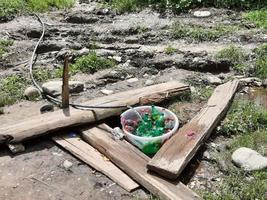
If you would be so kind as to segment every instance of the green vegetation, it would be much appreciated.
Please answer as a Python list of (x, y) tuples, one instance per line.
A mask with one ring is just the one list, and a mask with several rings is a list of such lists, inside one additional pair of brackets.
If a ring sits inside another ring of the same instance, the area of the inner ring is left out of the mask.
[(26, 11), (33, 12), (39, 11), (43, 12), (48, 10), (53, 7), (60, 9), (64, 8), (68, 8), (74, 5), (75, 0), (0, 0), (0, 21), (4, 21), (8, 19), (13, 17), (13, 16), (22, 12), (28, 12)]
[(60, 76), (54, 71), (44, 68), (34, 68), (33, 71), (33, 75), (35, 79), (39, 82), (44, 82), (50, 79), (56, 78), (60, 78), (63, 76)]
[(223, 36), (225, 36), (238, 29), (238, 27), (236, 26), (230, 26), (218, 25), (214, 27), (205, 27), (194, 25), (187, 25), (176, 22), (172, 27), (172, 33), (174, 38), (176, 39), (185, 38), (189, 38), (199, 42), (204, 41), (213, 41)]
[(262, 129), (267, 128), (267, 109), (263, 109), (259, 107), (252, 103), (239, 101), (234, 103), (233, 104), (230, 110), (230, 111), (224, 121), (222, 122), (220, 132), (223, 134), (228, 136), (233, 135), (240, 135), (245, 134), (256, 131), (260, 129)]
[(219, 185), (219, 192), (217, 193), (205, 192), (203, 195), (203, 199), (208, 200), (234, 200), (232, 199), (241, 200), (255, 200), (253, 199), (264, 200), (265, 198), (265, 194), (267, 186), (267, 173), (266, 171), (246, 172), (236, 169), (235, 170), (233, 166), (232, 170), (229, 171), (229, 175), (225, 177), (225, 178)]
[[(99, 70), (114, 67), (116, 64), (117, 63), (113, 60), (105, 58), (102, 57), (97, 55), (95, 51), (93, 51), (86, 55), (81, 57), (75, 60), (74, 64), (70, 65), (70, 70), (69, 68), (70, 74), (75, 74), (79, 72), (88, 73), (93, 73)], [(61, 77), (63, 72), (63, 68), (62, 67), (57, 70), (57, 76)]]
[(232, 45), (228, 47), (219, 51), (215, 56), (215, 58), (220, 59), (225, 59), (229, 60), (233, 64), (233, 68), (238, 72), (245, 72), (246, 68), (245, 64), (244, 66), (244, 62), (246, 59), (246, 55), (243, 49)]
[(3, 54), (7, 52), (7, 48), (13, 44), (13, 41), (9, 40), (6, 40), (0, 39), (0, 58), (2, 58)]
[(267, 9), (261, 9), (263, 10), (258, 10), (250, 11), (244, 14), (244, 18), (250, 22), (256, 23), (255, 24), (256, 26), (262, 28), (267, 29)]
[(1, 80), (0, 81), (0, 107), (1, 107), (15, 103), (17, 100), (22, 98), (23, 96), (24, 89), (25, 89), (27, 85), (26, 80), (24, 77), (13, 75), (15, 76), (10, 76)]
[(255, 75), (261, 78), (267, 78), (267, 43), (265, 44), (264, 44), (254, 50), (256, 55), (255, 68), (255, 72), (254, 70)]
[(161, 10), (170, 9), (174, 11), (175, 12), (184, 12), (190, 9), (198, 7), (208, 7), (229, 8), (246, 9), (257, 8), (261, 8), (267, 5), (266, 1), (264, 0), (241, 0), (243, 1), (235, 0), (213, 0), (215, 1), (207, 0), (111, 0), (109, 1), (111, 5), (111, 6), (120, 12), (125, 12), (136, 11), (136, 10), (145, 6), (152, 5)]
[(138, 5), (139, 5), (137, 0), (113, 0), (111, 5), (112, 5), (113, 8), (120, 13), (135, 11), (137, 9)]
[[(230, 161), (232, 153), (239, 147), (247, 147), (255, 150), (263, 155), (267, 155), (267, 109), (265, 108), (259, 107), (251, 103), (239, 100), (234, 102), (226, 118), (222, 123), (220, 132), (229, 136), (231, 136), (228, 147), (224, 152), (217, 152), (217, 160), (221, 160)], [(216, 189), (217, 193), (211, 192), (203, 192), (203, 198), (209, 200), (229, 200), (236, 199), (238, 200), (265, 199), (267, 184), (267, 171), (260, 171), (248, 172), (236, 167), (230, 162), (227, 162), (228, 171), (223, 180), (216, 185)]]
[(176, 49), (170, 46), (169, 46), (165, 48), (164, 51), (166, 54), (173, 54), (176, 50)]

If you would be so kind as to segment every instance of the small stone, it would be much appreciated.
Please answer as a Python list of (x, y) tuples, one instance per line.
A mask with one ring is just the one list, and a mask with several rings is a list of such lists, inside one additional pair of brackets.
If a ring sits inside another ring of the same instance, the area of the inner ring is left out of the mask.
[(118, 62), (121, 62), (122, 61), (122, 57), (118, 56), (114, 56), (111, 58)]
[(126, 81), (129, 83), (133, 83), (138, 81), (138, 78), (131, 78)]
[(196, 93), (196, 88), (193, 86), (191, 86), (190, 89), (191, 93)]
[(23, 95), (28, 99), (31, 100), (35, 99), (39, 97), (40, 97), (40, 91), (35, 87), (31, 86), (27, 88), (26, 88)]
[(109, 95), (114, 93), (114, 91), (112, 90), (105, 89), (101, 90), (102, 93), (106, 95)]
[(263, 87), (267, 87), (267, 79), (265, 79), (264, 81), (263, 79), (262, 85)]
[(149, 86), (154, 84), (154, 81), (149, 79), (147, 81), (146, 79), (145, 86)]
[(80, 56), (82, 56), (87, 54), (91, 51), (85, 47), (83, 48), (82, 49), (77, 51), (77, 54)]
[(193, 14), (194, 16), (199, 18), (208, 17), (212, 14), (211, 13), (210, 11), (195, 11)]
[(144, 74), (143, 76), (144, 78), (148, 78), (150, 76), (148, 74)]
[(67, 170), (71, 170), (70, 169), (73, 165), (73, 163), (67, 160), (66, 159), (63, 163), (63, 167)]
[(24, 152), (25, 150), (25, 148), (23, 144), (21, 143), (17, 143), (15, 144), (8, 144), (8, 147), (13, 154), (20, 153), (20, 152)]
[[(60, 95), (62, 90), (62, 81), (47, 81), (49, 82), (45, 82), (42, 86), (43, 91), (55, 97)], [(84, 83), (79, 81), (69, 81), (69, 85), (70, 93), (78, 93), (83, 91), (84, 89)]]
[(211, 156), (210, 158), (210, 153), (207, 151), (206, 150), (203, 154), (203, 159), (208, 160), (210, 160)]
[(255, 81), (251, 84), (257, 87), (261, 87), (262, 86), (262, 82), (258, 81)]
[(266, 168), (267, 168), (267, 157), (262, 156), (262, 155), (255, 151), (249, 148), (243, 147), (240, 148), (233, 152), (232, 156), (232, 160), (237, 166), (242, 168), (247, 171), (260, 170)]
[(208, 76), (207, 79), (208, 83), (214, 85), (218, 85), (222, 84), (222, 80), (219, 78), (215, 76)]

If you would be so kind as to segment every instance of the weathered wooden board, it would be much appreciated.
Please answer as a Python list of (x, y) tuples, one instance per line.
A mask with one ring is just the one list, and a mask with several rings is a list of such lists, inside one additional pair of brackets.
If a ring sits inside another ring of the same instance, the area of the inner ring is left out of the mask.
[(160, 197), (161, 199), (176, 200), (186, 200), (201, 199), (196, 194), (180, 182), (170, 182), (159, 177), (157, 175), (148, 173), (146, 166), (150, 158), (148, 157), (133, 146), (124, 140), (114, 140), (110, 133), (107, 131), (109, 130), (105, 124), (100, 126), (85, 130), (82, 133), (83, 139), (97, 149), (111, 160), (126, 173), (134, 179), (141, 185), (142, 185), (153, 194)]
[(226, 83), (217, 87), (212, 95), (208, 101), (207, 105), (187, 124), (177, 131), (177, 133), (169, 140), (165, 143), (153, 158), (148, 164), (147, 168), (156, 172), (164, 177), (171, 179), (176, 179), (195, 154), (199, 148), (205, 140), (210, 135), (212, 131), (224, 116), (233, 98), (238, 86), (238, 81), (234, 80)]
[(62, 135), (62, 136), (53, 137), (52, 139), (58, 144), (78, 158), (87, 164), (108, 177), (123, 188), (129, 192), (130, 192), (139, 187), (139, 185), (135, 182), (127, 175), (117, 167), (110, 161), (103, 156), (102, 154), (87, 143), (82, 140), (79, 136), (71, 137), (66, 135)]
[[(112, 116), (119, 115), (126, 108), (99, 109), (87, 110), (87, 111), (71, 108), (69, 109), (65, 109), (25, 119), (16, 123), (12, 125), (1, 125), (0, 130), (0, 138), (14, 138), (9, 142), (18, 142), (32, 137), (36, 137), (40, 135), (55, 131), (63, 128), (85, 124), (103, 119)], [(186, 91), (190, 91), (188, 86), (175, 81), (169, 82), (155, 85), (132, 90), (111, 95), (97, 98), (87, 102), (85, 104), (92, 106), (114, 106), (129, 105), (131, 106), (139, 104), (156, 103), (160, 102), (164, 100), (175, 96)]]

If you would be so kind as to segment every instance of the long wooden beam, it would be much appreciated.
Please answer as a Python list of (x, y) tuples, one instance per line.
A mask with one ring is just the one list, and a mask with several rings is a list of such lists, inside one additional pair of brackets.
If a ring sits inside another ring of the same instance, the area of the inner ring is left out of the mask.
[(150, 158), (148, 157), (133, 146), (124, 140), (114, 140), (109, 132), (109, 128), (105, 125), (100, 126), (85, 130), (82, 133), (83, 139), (97, 149), (106, 156), (114, 163), (135, 180), (141, 185), (142, 185), (153, 194), (160, 197), (161, 199), (172, 200), (193, 200), (200, 199), (200, 197), (180, 182), (170, 182), (154, 174), (148, 173), (146, 166)]
[[(100, 109), (94, 109), (89, 111), (79, 110), (72, 108), (66, 110), (66, 109), (44, 114), (39, 116), (35, 116), (30, 118), (24, 119), (12, 125), (7, 125), (1, 124), (0, 133), (0, 138), (12, 138), (10, 142), (17, 142), (58, 130), (63, 128), (85, 124), (103, 119), (112, 116), (119, 115), (126, 108)], [(141, 88), (118, 93), (113, 95), (96, 98), (92, 100), (84, 103), (91, 106), (116, 106), (127, 105), (132, 106), (140, 104), (158, 103), (164, 100), (175, 96), (186, 91), (190, 91), (188, 86), (178, 82), (174, 81), (155, 85)]]
[(165, 177), (171, 179), (176, 179), (180, 175), (182, 171), (192, 158), (203, 143), (209, 136), (219, 122), (224, 116), (233, 98), (238, 86), (238, 81), (234, 80), (226, 83), (217, 87), (212, 95), (208, 101), (207, 105), (188, 123), (178, 130), (176, 134), (169, 140), (165, 143), (153, 158), (148, 164), (147, 168)]
[(108, 177), (123, 188), (129, 192), (130, 192), (139, 187), (140, 186), (136, 183), (127, 175), (110, 161), (107, 159), (98, 151), (90, 145), (82, 140), (79, 136), (71, 136), (64, 134), (66, 135), (62, 135), (51, 138), (58, 144), (68, 151), (81, 160), (98, 171), (102, 173)]

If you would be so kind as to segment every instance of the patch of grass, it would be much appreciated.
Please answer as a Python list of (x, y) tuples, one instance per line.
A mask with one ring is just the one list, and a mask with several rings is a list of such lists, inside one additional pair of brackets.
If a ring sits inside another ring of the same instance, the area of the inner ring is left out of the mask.
[(257, 8), (261, 8), (267, 5), (266, 1), (264, 0), (241, 0), (243, 1), (237, 0), (218, 0), (214, 1), (208, 0), (111, 0), (110, 2), (113, 7), (125, 12), (135, 11), (137, 7), (138, 8), (144, 6), (153, 5), (155, 8), (163, 10), (169, 9), (174, 11), (175, 12), (179, 13), (180, 12), (184, 12), (190, 9), (198, 7), (208, 7), (229, 8), (246, 9)]
[(241, 200), (253, 200), (257, 199), (260, 200), (264, 200), (267, 186), (267, 172), (265, 171), (260, 171), (252, 172), (250, 173), (239, 170), (235, 169), (237, 170), (232, 170), (228, 176), (220, 183), (218, 193), (210, 192), (205, 192), (203, 195), (203, 199), (208, 200), (234, 200), (232, 199)]
[(172, 33), (174, 38), (176, 39), (187, 38), (192, 39), (198, 42), (207, 41), (214, 41), (218, 39), (223, 36), (225, 36), (238, 29), (238, 27), (236, 26), (230, 26), (218, 25), (214, 27), (205, 27), (194, 25), (185, 25), (178, 22), (176, 22), (172, 27)]
[(60, 9), (68, 8), (72, 7), (75, 2), (75, 0), (41, 0), (43, 1), (37, 0), (28, 0), (27, 3), (28, 8), (29, 6), (30, 11), (38, 11), (43, 12), (48, 10), (53, 7)]
[(68, 8), (72, 7), (75, 2), (75, 0), (0, 0), (0, 21), (5, 21), (12, 18), (16, 15), (22, 12), (34, 12), (38, 11), (43, 12), (48, 10), (54, 7), (59, 9)]
[[(95, 51), (93, 51), (89, 53), (89, 54), (76, 59), (74, 63), (75, 64), (70, 65), (69, 70), (72, 75), (77, 73), (80, 72), (87, 73), (91, 73), (98, 72), (96, 71), (103, 69), (115, 67), (116, 63), (114, 60), (101, 57), (102, 56), (97, 55)], [(56, 71), (58, 72), (56, 73), (58, 77), (62, 77), (63, 71), (63, 67), (62, 67)]]
[(262, 129), (267, 128), (267, 109), (264, 109), (259, 107), (252, 103), (248, 102), (247, 102), (238, 101), (233, 103), (229, 112), (227, 116), (221, 124), (221, 127), (219, 131), (221, 133), (228, 136), (233, 135), (240, 135)]
[(254, 23), (256, 26), (267, 30), (267, 9), (264, 9), (260, 10), (255, 10), (247, 12), (244, 14), (244, 18), (250, 22)]
[(57, 78), (61, 78), (62, 76), (61, 77), (56, 74), (56, 71), (54, 71), (44, 68), (34, 68), (33, 73), (34, 78), (39, 82), (44, 82), (50, 79)]
[(20, 76), (14, 75), (15, 76), (10, 76), (0, 80), (0, 107), (2, 107), (6, 105), (9, 105), (14, 103), (18, 100), (23, 98), (23, 93), (28, 83), (26, 79), (25, 78)]
[[(267, 172), (266, 170), (250, 172), (243, 171), (242, 169), (238, 168), (229, 162), (228, 165), (228, 171), (223, 179), (216, 187), (217, 192), (210, 192), (206, 191), (201, 193), (203, 198), (209, 200), (229, 200), (236, 199), (238, 200), (265, 199), (266, 192), (267, 186)], [(229, 148), (223, 152), (218, 153), (217, 159), (231, 160), (231, 156), (233, 152), (237, 149), (241, 147), (246, 147), (255, 150), (263, 155), (267, 156), (267, 130), (263, 128), (253, 132), (248, 132), (231, 138), (229, 142)]]
[(265, 44), (264, 44), (254, 50), (256, 55), (255, 70), (255, 75), (261, 78), (267, 78), (267, 43)]
[(7, 48), (13, 44), (13, 41), (9, 40), (0, 39), (0, 58), (2, 58), (3, 54), (7, 52)]
[(138, 1), (136, 0), (112, 0), (111, 2), (112, 8), (116, 10), (116, 11), (120, 13), (131, 12), (136, 10), (138, 6)]
[(172, 54), (177, 50), (171, 46), (169, 46), (165, 48), (164, 51), (165, 53), (170, 55), (171, 54)]
[(228, 47), (223, 49), (216, 53), (215, 58), (220, 59), (226, 59), (230, 61), (233, 65), (233, 69), (237, 71), (238, 72), (245, 72), (246, 70), (246, 66), (244, 63), (244, 62), (246, 59), (246, 55), (243, 49), (232, 45)]
[(12, 17), (21, 11), (22, 11), (25, 6), (25, 1), (21, 0), (0, 0), (0, 21), (5, 21)]

